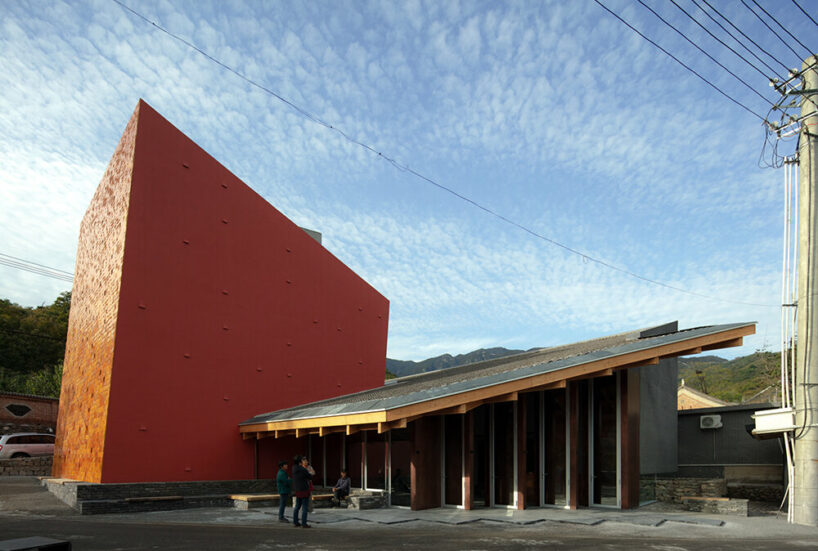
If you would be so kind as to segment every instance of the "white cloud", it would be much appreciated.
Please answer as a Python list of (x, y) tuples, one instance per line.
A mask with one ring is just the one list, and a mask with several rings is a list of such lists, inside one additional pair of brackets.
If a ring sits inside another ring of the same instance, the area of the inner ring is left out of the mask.
[[(642, 275), (696, 292), (747, 302), (775, 302), (779, 266), (779, 175), (755, 169), (761, 134), (757, 123), (590, 3), (562, 2), (496, 4), (487, 7), (451, 2), (313, 4), (175, 3), (161, 1), (134, 6), (153, 19), (348, 134), (543, 235)], [(758, 318), (766, 335), (776, 326), (776, 311), (702, 299), (650, 285), (583, 260), (520, 231), (389, 164), (302, 115), (109, 2), (58, 4), (46, 11), (22, 2), (7, 4), (0, 31), (0, 199), (7, 214), (0, 223), (4, 252), (67, 270), (73, 263), (79, 220), (139, 96), (143, 98), (297, 223), (323, 231), (328, 248), (392, 300), (389, 355), (406, 359), (503, 343), (522, 348), (565, 342), (675, 319), (688, 325)], [(4, 269), (0, 294), (29, 305), (54, 300), (56, 284)], [(653, 33), (658, 28), (630, 3), (612, 2), (615, 10)], [(744, 101), (756, 102), (734, 87), (729, 88)]]

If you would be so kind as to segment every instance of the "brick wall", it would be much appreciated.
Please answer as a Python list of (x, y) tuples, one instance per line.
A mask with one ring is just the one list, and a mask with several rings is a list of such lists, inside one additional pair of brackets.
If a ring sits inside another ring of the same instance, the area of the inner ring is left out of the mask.
[(25, 426), (29, 427), (36, 426), (51, 427), (52, 432), (56, 425), (59, 403), (59, 399), (12, 393), (0, 393), (0, 434), (5, 434), (11, 432), (23, 432), (23, 430), (16, 430), (15, 427)]
[(84, 217), (81, 226), (72, 296), (61, 393), (62, 406), (59, 417), (54, 460), (54, 474), (61, 477), (96, 482), (101, 480), (102, 466), (112, 369), (127, 219), (139, 107), (137, 106)]

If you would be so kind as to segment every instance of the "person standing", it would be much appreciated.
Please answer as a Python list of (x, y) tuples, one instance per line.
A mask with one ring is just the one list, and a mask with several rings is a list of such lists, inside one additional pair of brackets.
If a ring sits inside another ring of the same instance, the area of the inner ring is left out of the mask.
[(279, 522), (288, 522), (284, 515), (287, 502), (290, 500), (292, 493), (292, 488), (291, 486), (292, 480), (287, 472), (288, 464), (286, 461), (279, 461), (279, 469), (276, 480), (280, 501), (279, 508)]
[[(293, 471), (293, 483), (296, 499), (296, 504), (294, 510), (293, 524), (297, 527), (309, 528), (311, 527), (307, 522), (310, 494), (311, 482), (314, 472), (306, 456), (296, 456), (296, 464)], [(299, 524), (299, 509), (301, 512), (301, 520)]]

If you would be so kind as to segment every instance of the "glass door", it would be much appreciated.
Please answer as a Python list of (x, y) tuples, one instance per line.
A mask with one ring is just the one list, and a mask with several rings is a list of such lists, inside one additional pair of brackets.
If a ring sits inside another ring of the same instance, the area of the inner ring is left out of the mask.
[(444, 479), (443, 483), (444, 505), (463, 506), (463, 424), (464, 420), (463, 415), (444, 415), (443, 450)]
[(490, 405), (482, 405), (474, 410), (473, 416), (474, 444), (473, 468), (474, 484), (474, 506), (488, 506), (491, 486), (490, 477)]
[(619, 506), (619, 461), (619, 414), (617, 384), (617, 374), (593, 380), (591, 401), (592, 407), (592, 454), (591, 483), (592, 503), (598, 505)]
[(511, 402), (493, 404), (493, 452), (494, 480), (494, 505), (514, 506), (515, 502), (514, 498), (515, 484), (515, 417), (514, 412), (515, 404)]
[(545, 473), (544, 482), (544, 504), (550, 505), (567, 506), (568, 447), (567, 443), (568, 435), (566, 389), (557, 389), (543, 392), (543, 411), (544, 469)]

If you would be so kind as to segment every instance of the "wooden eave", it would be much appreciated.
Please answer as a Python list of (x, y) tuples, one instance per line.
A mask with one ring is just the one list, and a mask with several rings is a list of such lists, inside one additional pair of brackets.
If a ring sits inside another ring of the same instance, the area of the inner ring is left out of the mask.
[(407, 423), (426, 415), (449, 414), (463, 414), (485, 403), (516, 401), (520, 393), (565, 387), (567, 382), (609, 375), (616, 371), (636, 367), (657, 365), (661, 359), (701, 353), (702, 351), (741, 346), (744, 336), (755, 334), (755, 326), (751, 324), (712, 334), (692, 338), (605, 358), (523, 378), (500, 383), (459, 393), (385, 410), (277, 421), (239, 426), (243, 439), (291, 436), (301, 437), (309, 434), (324, 435), (337, 432), (349, 435), (364, 430), (372, 430), (381, 433), (397, 428), (405, 428)]

